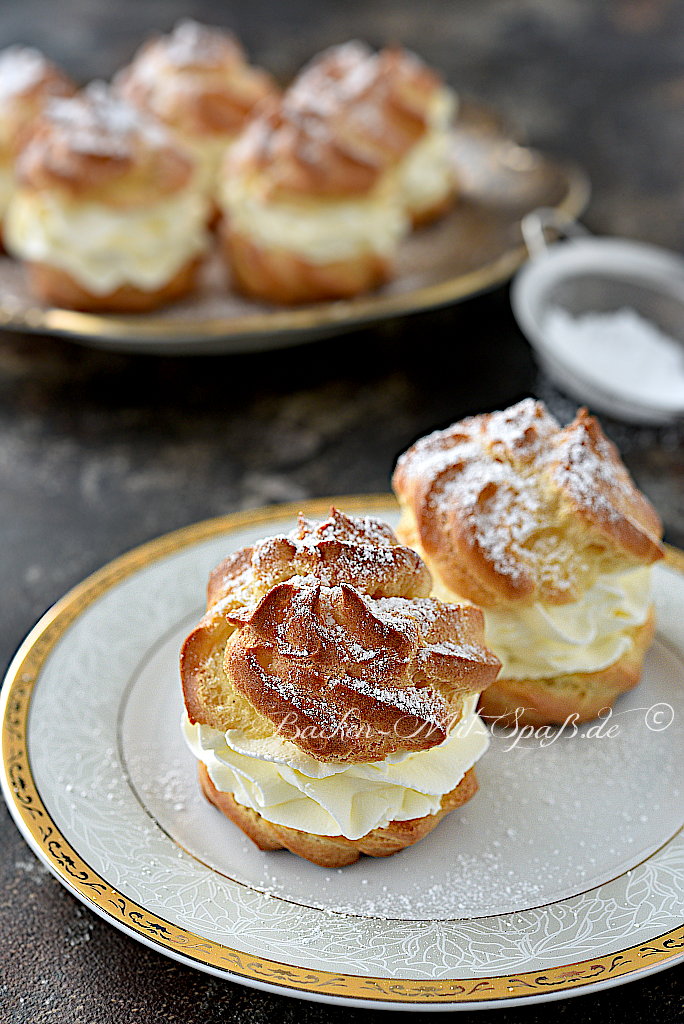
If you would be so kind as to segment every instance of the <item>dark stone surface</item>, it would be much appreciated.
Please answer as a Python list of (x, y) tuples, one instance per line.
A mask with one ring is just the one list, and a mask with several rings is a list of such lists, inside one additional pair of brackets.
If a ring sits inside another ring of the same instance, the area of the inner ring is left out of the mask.
[[(104, 355), (49, 339), (0, 336), (0, 512), (4, 590), (0, 654), (3, 664), (44, 609), (91, 570), (137, 543), (197, 519), (257, 504), (331, 494), (385, 490), (394, 458), (414, 437), (467, 413), (506, 405), (530, 393), (543, 396), (560, 416), (569, 416), (573, 407), (538, 374), (511, 317), (505, 289), (464, 305), (307, 347), (258, 356), (173, 360)], [(402, 39), (442, 67), (455, 84), (503, 109), (534, 143), (584, 162), (596, 186), (587, 222), (601, 232), (634, 236), (680, 250), (684, 241), (683, 187), (684, 6), (659, 0), (598, 4), (586, 0), (429, 2), (348, 0), (343, 3), (260, 0), (239, 4), (71, 0), (55, 3), (28, 0), (0, 7), (0, 44), (32, 40), (83, 77), (108, 74), (129, 55), (139, 37), (185, 13), (233, 24), (258, 58), (284, 76), (319, 46), (357, 34), (373, 40)], [(0, 816), (0, 1019), (19, 1024), (117, 1022), (332, 1021), (371, 1019), (364, 1011), (339, 1010), (258, 993), (187, 970), (118, 933), (78, 904), (33, 858), (2, 807)], [(674, 970), (605, 994), (523, 1009), (479, 1014), (479, 1021), (683, 1021), (681, 971)], [(670, 541), (684, 546), (684, 471), (681, 430), (640, 430), (605, 421), (637, 479), (662, 511)]]

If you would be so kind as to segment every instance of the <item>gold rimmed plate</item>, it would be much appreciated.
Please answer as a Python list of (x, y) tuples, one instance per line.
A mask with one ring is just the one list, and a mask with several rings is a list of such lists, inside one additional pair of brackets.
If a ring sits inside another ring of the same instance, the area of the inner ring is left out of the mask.
[(583, 211), (589, 196), (588, 180), (581, 170), (516, 143), (490, 110), (471, 102), (464, 102), (454, 132), (453, 151), (463, 194), (451, 213), (435, 224), (413, 233), (400, 249), (394, 279), (377, 293), (351, 300), (292, 308), (276, 307), (249, 301), (230, 291), (219, 255), (211, 255), (203, 269), (200, 286), (193, 297), (157, 312), (141, 316), (97, 315), (37, 305), (25, 286), (22, 269), (8, 257), (0, 257), (0, 326), (8, 329), (60, 335), (91, 346), (125, 351), (176, 354), (265, 350), (316, 339), (368, 323), (456, 302), (505, 282), (526, 258), (519, 225), (522, 217), (539, 206), (555, 209), (563, 218), (575, 218)]
[[(620, 699), (610, 720), (555, 734), (554, 741), (495, 732), (490, 750), (477, 767), (481, 790), (467, 806), (451, 814), (426, 840), (392, 858), (362, 860), (340, 871), (321, 869), (285, 852), (262, 853), (199, 795), (194, 763), (180, 736), (181, 699), (177, 665), (180, 642), (200, 615), (207, 572), (226, 554), (264, 535), (290, 529), (301, 506), (277, 506), (201, 522), (135, 549), (89, 577), (49, 611), (22, 645), (8, 672), (2, 699), (3, 790), (13, 817), (34, 852), (78, 899), (128, 935), (187, 965), (246, 985), (328, 1002), (411, 1010), (501, 1007), (599, 990), (669, 967), (684, 958), (684, 802), (680, 769), (684, 730), (684, 556), (672, 550), (654, 574), (659, 631), (640, 687)], [(397, 522), (398, 510), (390, 496), (359, 496), (303, 503), (305, 515), (324, 515), (330, 504)]]

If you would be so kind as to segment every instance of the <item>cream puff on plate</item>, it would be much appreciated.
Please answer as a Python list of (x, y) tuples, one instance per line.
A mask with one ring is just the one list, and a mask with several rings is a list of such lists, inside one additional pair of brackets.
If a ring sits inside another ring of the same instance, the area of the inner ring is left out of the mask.
[(0, 52), (0, 225), (3, 220), (15, 188), (14, 164), (18, 154), (30, 131), (32, 123), (41, 112), (47, 100), (51, 97), (72, 95), (76, 87), (66, 75), (35, 48), (17, 45), (13, 45)]
[(614, 445), (605, 437), (597, 420), (582, 409), (571, 424), (562, 428), (540, 402), (528, 399), (507, 410), (471, 417), (417, 441), (399, 460), (392, 481), (403, 511), (397, 535), (424, 557), (435, 579), (434, 594), (442, 600), (473, 601), (484, 610), (486, 643), (502, 661), (501, 675), (482, 697), (480, 708), (485, 716), (534, 725), (590, 720), (612, 705), (618, 695), (638, 684), (644, 656), (654, 634), (654, 621), (650, 590), (650, 566), (663, 556), (661, 523), (655, 509), (633, 483)]
[(17, 189), (7, 214), (6, 243), (11, 252), (25, 263), (31, 288), (43, 302), (75, 309), (132, 312), (147, 310), (185, 294), (193, 287), (197, 266), (209, 243), (206, 228), (208, 200), (199, 184), (194, 161), (161, 124), (113, 94), (103, 83), (95, 83), (73, 98), (51, 100), (37, 122), (17, 164)]
[(218, 171), (226, 150), (249, 120), (260, 100), (279, 91), (269, 73), (248, 64), (244, 51), (234, 36), (225, 30), (209, 27), (188, 19), (178, 23), (169, 34), (153, 38), (141, 47), (128, 67), (119, 72), (115, 80), (117, 88), (126, 99), (163, 121), (192, 152), (199, 166), (202, 183), (213, 199)]
[(197, 761), (201, 788), (208, 799), (264, 850), (287, 849), (321, 866), (338, 867), (355, 862), (361, 854), (386, 857), (422, 839), (448, 813), (472, 797), (477, 788), (473, 766), (488, 746), (488, 735), (475, 711), (478, 695), (495, 677), (500, 664), (482, 644), (482, 612), (429, 598), (430, 574), (416, 553), (398, 543), (390, 527), (375, 518), (346, 516), (335, 509), (325, 522), (302, 519), (290, 535), (267, 538), (228, 557), (210, 576), (207, 614), (185, 640), (180, 658), (185, 708), (182, 730)]

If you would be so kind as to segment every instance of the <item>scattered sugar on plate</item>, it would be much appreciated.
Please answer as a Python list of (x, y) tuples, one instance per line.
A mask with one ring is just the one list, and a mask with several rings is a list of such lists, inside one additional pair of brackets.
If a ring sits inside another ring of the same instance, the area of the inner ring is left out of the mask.
[(608, 389), (623, 396), (659, 405), (677, 403), (684, 409), (684, 345), (661, 331), (655, 324), (629, 307), (607, 313), (589, 312), (575, 318), (563, 308), (553, 306), (545, 317), (544, 326), (549, 341), (563, 360), (577, 373), (591, 378)]

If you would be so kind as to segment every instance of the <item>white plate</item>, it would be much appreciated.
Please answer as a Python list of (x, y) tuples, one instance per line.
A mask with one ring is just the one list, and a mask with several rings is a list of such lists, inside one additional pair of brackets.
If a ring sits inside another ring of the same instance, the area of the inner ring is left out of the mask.
[[(610, 720), (546, 742), (499, 732), (478, 769), (481, 790), (467, 806), (453, 813), (425, 841), (389, 859), (365, 859), (340, 871), (320, 869), (285, 852), (260, 853), (236, 828), (202, 799), (178, 727), (181, 709), (177, 663), (180, 641), (201, 614), (207, 571), (227, 553), (268, 533), (290, 529), (297, 508), (279, 506), (201, 523), (136, 549), (89, 578), (48, 613), (20, 649), (9, 671), (3, 702), (3, 782), (10, 809), (32, 849), (77, 897), (123, 931), (186, 964), (245, 984), (322, 1001), (408, 1009), (451, 1009), (506, 1006), (596, 990), (662, 969), (684, 958), (684, 788), (681, 783), (681, 753), (684, 748), (684, 574), (672, 563), (655, 568), (659, 631), (640, 687), (619, 701)], [(375, 513), (395, 523), (397, 514), (391, 497), (337, 498), (343, 509)], [(330, 502), (317, 501), (303, 507), (309, 516), (324, 513)]]

